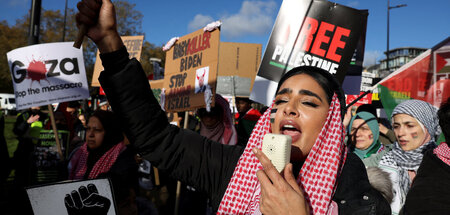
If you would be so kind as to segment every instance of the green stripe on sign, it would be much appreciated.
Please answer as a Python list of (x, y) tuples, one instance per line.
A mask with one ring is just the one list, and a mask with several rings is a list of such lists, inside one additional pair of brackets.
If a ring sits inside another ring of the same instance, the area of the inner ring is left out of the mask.
[[(285, 69), (286, 67), (286, 65), (280, 64), (273, 61), (269, 61), (271, 62), (269, 64), (280, 68), (283, 69)], [(292, 68), (292, 67), (287, 67), (287, 70), (293, 69)]]

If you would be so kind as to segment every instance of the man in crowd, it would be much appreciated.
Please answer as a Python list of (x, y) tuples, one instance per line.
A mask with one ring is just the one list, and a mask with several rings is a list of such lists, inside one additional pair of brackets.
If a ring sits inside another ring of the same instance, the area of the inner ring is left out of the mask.
[(258, 120), (261, 116), (261, 113), (257, 110), (252, 108), (251, 103), (252, 105), (252, 101), (248, 98), (244, 97), (236, 97), (236, 106), (238, 113), (235, 114), (236, 128), (236, 130), (238, 134), (238, 144), (241, 145), (245, 146), (247, 143), (251, 133)]

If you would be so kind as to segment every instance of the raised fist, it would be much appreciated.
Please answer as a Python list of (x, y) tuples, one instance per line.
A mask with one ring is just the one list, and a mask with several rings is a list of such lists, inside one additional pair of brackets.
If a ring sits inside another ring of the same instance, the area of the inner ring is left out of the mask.
[(99, 195), (97, 188), (94, 184), (87, 184), (87, 189), (84, 185), (79, 187), (78, 191), (74, 190), (69, 194), (66, 194), (64, 201), (69, 215), (106, 215), (111, 205), (111, 201), (107, 198), (103, 196)]

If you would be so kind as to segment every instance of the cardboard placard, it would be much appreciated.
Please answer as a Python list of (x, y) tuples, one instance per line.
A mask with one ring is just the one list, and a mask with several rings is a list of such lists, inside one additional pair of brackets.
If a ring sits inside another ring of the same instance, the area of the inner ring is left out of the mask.
[[(144, 38), (143, 34), (138, 36), (123, 36), (121, 37), (123, 42), (126, 47), (129, 54), (130, 59), (135, 57), (138, 61), (140, 60), (143, 43)], [(99, 84), (98, 78), (100, 74), (100, 72), (104, 70), (99, 56), (99, 52), (97, 49), (96, 57), (96, 61), (94, 65), (94, 69), (92, 79), (91, 86), (96, 87), (100, 87), (100, 82)]]
[[(166, 54), (165, 74), (163, 88), (163, 92), (164, 110), (167, 112), (177, 112), (181, 111), (192, 110), (206, 106), (205, 99), (205, 91), (214, 97), (216, 85), (216, 81), (218, 66), (218, 62), (220, 35), (220, 31), (216, 30), (209, 32), (201, 29), (190, 34), (181, 37)], [(214, 98), (211, 105), (214, 106)]]
[(16, 100), (16, 108), (20, 110), (35, 106), (42, 106), (55, 103), (84, 99), (89, 97), (89, 93), (82, 50), (73, 47), (73, 42), (60, 42), (58, 43), (50, 43), (34, 45), (15, 49), (7, 53), (8, 62), (12, 78)]
[[(110, 181), (107, 179), (94, 179), (92, 180), (87, 180), (71, 182), (65, 182), (32, 187), (26, 189), (34, 214), (39, 215), (58, 214), (62, 215), (67, 214), (99, 214), (115, 215), (116, 211), (114, 198)], [(85, 195), (79, 193), (87, 193)]]
[(361, 11), (331, 2), (319, 0), (284, 0), (282, 4), (260, 66), (250, 98), (263, 104), (270, 105), (278, 82), (284, 73), (292, 68), (303, 65), (321, 68), (328, 71), (332, 74), (342, 83), (346, 74), (349, 64), (355, 52), (355, 49), (365, 25), (367, 15), (367, 11)]
[(262, 44), (241, 43), (227, 42), (220, 42), (219, 59), (219, 64), (216, 93), (222, 94), (222, 96), (229, 95), (227, 96), (249, 97), (253, 86), (255, 77), (261, 60)]

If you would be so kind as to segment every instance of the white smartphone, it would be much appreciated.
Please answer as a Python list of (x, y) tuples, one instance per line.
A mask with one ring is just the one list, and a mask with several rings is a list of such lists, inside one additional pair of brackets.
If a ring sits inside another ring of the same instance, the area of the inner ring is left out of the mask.
[(272, 163), (280, 173), (290, 161), (291, 147), (291, 143), (292, 141), (291, 136), (286, 135), (278, 134), (267, 133), (263, 138), (262, 151), (271, 161)]

